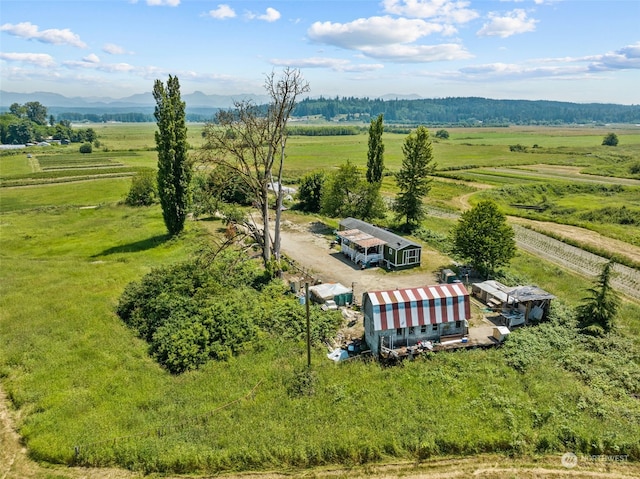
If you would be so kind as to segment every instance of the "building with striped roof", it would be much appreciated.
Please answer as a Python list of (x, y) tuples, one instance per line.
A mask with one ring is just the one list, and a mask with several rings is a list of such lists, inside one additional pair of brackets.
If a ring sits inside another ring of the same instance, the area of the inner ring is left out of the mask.
[(392, 349), (415, 346), (420, 342), (439, 341), (443, 336), (462, 335), (468, 333), (468, 321), (471, 315), (469, 294), (463, 284), (455, 283), (382, 291), (372, 291), (364, 293), (362, 301), (362, 308), (364, 319), (365, 340), (374, 355), (378, 355), (383, 348)]

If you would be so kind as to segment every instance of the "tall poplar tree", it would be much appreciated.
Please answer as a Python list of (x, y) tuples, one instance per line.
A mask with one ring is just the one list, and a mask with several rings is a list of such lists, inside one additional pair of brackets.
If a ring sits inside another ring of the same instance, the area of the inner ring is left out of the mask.
[(371, 121), (369, 131), (368, 148), (367, 167), (366, 178), (368, 183), (381, 183), (384, 167), (384, 145), (382, 141), (383, 127), (383, 114), (379, 114), (377, 118)]
[(420, 126), (406, 138), (402, 148), (404, 158), (400, 169), (396, 176), (396, 181), (399, 191), (392, 206), (398, 220), (404, 217), (406, 229), (418, 224), (426, 214), (422, 200), (431, 189), (429, 176), (433, 173), (436, 165), (433, 161), (432, 146), (427, 128)]
[(177, 235), (183, 230), (189, 204), (189, 185), (192, 174), (191, 162), (188, 157), (187, 130), (185, 120), (185, 104), (181, 99), (179, 81), (177, 77), (170, 75), (166, 87), (160, 80), (156, 80), (154, 85), (153, 94), (156, 104), (154, 115), (157, 121), (158, 131), (154, 132), (158, 155), (158, 193), (162, 208), (164, 221), (170, 235)]

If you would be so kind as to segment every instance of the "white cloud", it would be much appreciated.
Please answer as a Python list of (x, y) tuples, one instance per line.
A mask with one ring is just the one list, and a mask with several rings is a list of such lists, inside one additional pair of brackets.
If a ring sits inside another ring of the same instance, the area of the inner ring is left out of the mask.
[(380, 70), (385, 67), (381, 64), (355, 64), (348, 60), (322, 57), (310, 57), (312, 58), (300, 59), (273, 59), (269, 62), (276, 66), (286, 66), (294, 68), (323, 68), (338, 72), (359, 72)]
[(98, 64), (96, 63), (100, 63), (100, 59), (97, 55), (92, 53), (93, 54), (91, 54), (87, 56), (82, 59), (84, 62)]
[(281, 18), (280, 12), (273, 8), (268, 7), (264, 14), (258, 14), (251, 12), (246, 12), (245, 17), (251, 20), (255, 19), (264, 21), (269, 22), (275, 22)]
[(180, 0), (147, 0), (147, 5), (152, 6), (166, 6), (175, 7), (179, 5), (180, 4)]
[(86, 48), (87, 46), (80, 38), (77, 34), (75, 34), (68, 29), (49, 29), (40, 31), (38, 26), (28, 22), (23, 22), (14, 25), (8, 23), (0, 26), (0, 30), (15, 36), (29, 40), (34, 40), (45, 43), (60, 45), (68, 45), (80, 48)]
[(470, 1), (436, 0), (384, 0), (383, 5), (385, 12), (397, 15), (418, 18), (432, 18), (447, 22), (451, 22), (459, 24), (468, 22), (480, 16), (475, 10), (468, 8)]
[(0, 59), (12, 62), (18, 62), (31, 64), (36, 65), (40, 67), (50, 67), (55, 65), (55, 61), (51, 56), (47, 54), (35, 53), (0, 53)]
[(391, 45), (382, 47), (366, 48), (360, 50), (369, 57), (393, 62), (412, 63), (421, 63), (441, 61), (451, 61), (472, 58), (473, 56), (460, 45), (451, 43), (453, 44), (423, 45)]
[(110, 43), (103, 45), (102, 49), (104, 52), (113, 55), (125, 54), (128, 53), (124, 48), (118, 45)]
[(450, 43), (431, 45), (422, 45), (414, 43), (423, 37), (433, 33), (448, 34), (452, 31), (450, 26), (418, 19), (396, 18), (389, 16), (361, 18), (346, 24), (326, 22), (316, 22), (308, 29), (308, 35), (311, 40), (347, 49), (356, 50), (368, 57), (394, 62), (415, 63), (466, 59), (473, 56), (461, 45), (456, 43)]
[(593, 61), (590, 66), (590, 70), (595, 71), (625, 70), (630, 69), (640, 69), (640, 41), (634, 44), (626, 46), (614, 52), (611, 52), (598, 56), (592, 58)]
[(535, 31), (535, 26), (538, 21), (534, 19), (527, 18), (527, 14), (525, 10), (520, 9), (516, 9), (503, 15), (495, 12), (489, 13), (489, 22), (484, 24), (482, 28), (476, 33), (480, 36), (498, 36), (502, 38), (506, 38), (512, 35), (522, 33)]
[(410, 43), (432, 33), (443, 31), (443, 27), (435, 23), (431, 23), (418, 19), (406, 19), (402, 18), (396, 19), (389, 16), (379, 17), (361, 18), (348, 23), (316, 22), (309, 28), (308, 35), (311, 40), (349, 49), (358, 49), (395, 44)]
[(69, 69), (89, 69), (109, 73), (130, 73), (135, 72), (137, 68), (127, 63), (102, 63), (98, 57), (92, 54), (84, 58), (80, 61), (67, 61), (63, 62), (63, 66)]
[(219, 4), (217, 9), (208, 11), (208, 16), (211, 16), (212, 18), (221, 19), (232, 18), (236, 17), (236, 13), (229, 5), (225, 4)]
[(640, 70), (640, 42), (626, 46), (616, 51), (603, 54), (580, 57), (565, 57), (540, 59), (519, 63), (492, 63), (476, 65), (463, 68), (456, 72), (448, 72), (447, 75), (452, 79), (463, 79), (477, 81), (495, 81), (518, 80), (536, 78), (551, 78), (561, 80), (583, 80), (589, 78), (595, 78), (604, 73), (621, 70)]

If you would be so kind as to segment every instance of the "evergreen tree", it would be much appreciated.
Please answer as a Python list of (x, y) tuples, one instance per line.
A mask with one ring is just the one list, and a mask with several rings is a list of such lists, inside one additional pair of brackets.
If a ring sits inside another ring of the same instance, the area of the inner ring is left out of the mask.
[(400, 171), (396, 175), (396, 182), (400, 191), (396, 197), (393, 207), (397, 220), (404, 218), (405, 222), (405, 227), (409, 228), (418, 223), (424, 218), (425, 214), (423, 199), (431, 189), (429, 176), (433, 173), (436, 166), (433, 162), (432, 147), (427, 128), (420, 126), (407, 137), (402, 148), (404, 157)]
[(166, 87), (160, 80), (156, 80), (154, 85), (153, 94), (156, 104), (154, 115), (157, 121), (158, 131), (154, 134), (158, 153), (158, 192), (163, 212), (164, 221), (170, 235), (176, 235), (183, 230), (189, 203), (189, 186), (192, 174), (191, 164), (188, 158), (187, 130), (185, 122), (185, 103), (181, 101), (179, 79), (170, 75)]
[(609, 261), (604, 266), (593, 287), (587, 290), (588, 295), (583, 300), (581, 304), (576, 308), (577, 318), (580, 325), (583, 331), (589, 334), (598, 335), (608, 332), (614, 328), (614, 321), (619, 308), (619, 299), (610, 284), (613, 271), (614, 261)]
[(383, 157), (384, 153), (384, 145), (382, 141), (383, 128), (383, 114), (380, 114), (375, 120), (371, 120), (369, 131), (368, 148), (367, 167), (366, 178), (368, 183), (381, 183), (384, 167), (384, 161)]

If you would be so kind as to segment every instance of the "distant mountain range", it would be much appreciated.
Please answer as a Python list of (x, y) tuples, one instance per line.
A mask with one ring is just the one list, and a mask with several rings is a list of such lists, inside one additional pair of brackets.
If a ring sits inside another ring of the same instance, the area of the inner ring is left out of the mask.
[[(0, 108), (7, 108), (13, 103), (23, 104), (29, 102), (39, 102), (47, 108), (62, 108), (67, 109), (71, 108), (94, 109), (100, 108), (115, 109), (132, 108), (136, 109), (145, 108), (151, 108), (155, 107), (155, 101), (151, 92), (137, 94), (118, 99), (106, 97), (67, 97), (59, 94), (48, 92), (17, 93), (0, 90)], [(233, 107), (234, 101), (243, 100), (250, 100), (258, 104), (262, 104), (268, 102), (268, 97), (264, 95), (245, 94), (231, 95), (208, 95), (197, 91), (189, 94), (182, 95), (182, 99), (191, 108), (228, 108)]]

